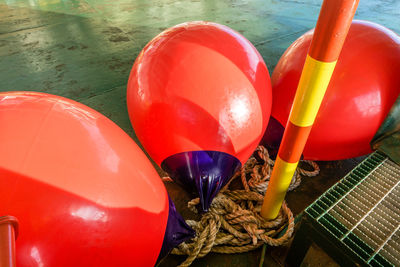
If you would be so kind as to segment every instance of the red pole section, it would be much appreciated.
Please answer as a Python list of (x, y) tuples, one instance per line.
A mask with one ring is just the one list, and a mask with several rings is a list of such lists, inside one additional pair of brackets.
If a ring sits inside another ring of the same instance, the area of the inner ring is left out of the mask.
[(15, 252), (15, 241), (18, 234), (18, 222), (16, 218), (12, 216), (1, 216), (0, 219), (0, 267), (16, 267)]
[(274, 219), (278, 214), (302, 153), (331, 77), (357, 7), (359, 0), (324, 0), (321, 9), (310, 47), (302, 72), (293, 104), (278, 153), (278, 154), (264, 200), (261, 212), (262, 217), (266, 219)]
[(320, 13), (308, 54), (316, 60), (327, 62), (332, 62), (337, 60), (351, 24), (353, 18), (359, 2), (359, 0), (325, 0), (322, 5)]

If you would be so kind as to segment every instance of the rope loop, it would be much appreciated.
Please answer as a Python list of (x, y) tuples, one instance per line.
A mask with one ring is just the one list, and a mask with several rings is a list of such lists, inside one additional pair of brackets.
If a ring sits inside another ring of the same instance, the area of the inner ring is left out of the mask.
[[(229, 254), (247, 252), (256, 249), (265, 243), (271, 246), (278, 246), (286, 243), (292, 236), (294, 228), (294, 216), (285, 201), (277, 218), (271, 221), (266, 220), (260, 216), (261, 205), (268, 185), (274, 162), (269, 156), (267, 149), (262, 146), (258, 146), (255, 152), (256, 157), (252, 156), (213, 200), (209, 212), (203, 214), (199, 221), (187, 220), (188, 225), (192, 227), (196, 232), (196, 236), (191, 240), (181, 244), (172, 250), (172, 254), (181, 255), (188, 255), (185, 261), (180, 265), (181, 267), (188, 266), (197, 258), (203, 257), (210, 252), (223, 253)], [(301, 161), (311, 166), (313, 170), (308, 170), (298, 167), (290, 185), (289, 190), (295, 189), (301, 182), (301, 176), (306, 176), (310, 177), (318, 175), (320, 168), (314, 161)], [(238, 190), (229, 190), (229, 183), (239, 177), (241, 178), (243, 189)], [(188, 202), (188, 208), (192, 211), (197, 213), (196, 207), (199, 203), (199, 198), (195, 198)], [(167, 177), (162, 180), (169, 181)], [(283, 234), (283, 229), (287, 229)]]

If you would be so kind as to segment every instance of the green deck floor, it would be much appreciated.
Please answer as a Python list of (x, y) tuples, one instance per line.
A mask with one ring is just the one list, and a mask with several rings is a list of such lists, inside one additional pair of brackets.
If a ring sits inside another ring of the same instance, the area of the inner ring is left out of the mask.
[[(264, 58), (271, 74), (280, 56), (291, 43), (306, 31), (315, 26), (322, 0), (288, 0), (284, 1), (272, 0), (208, 0), (204, 1), (198, 0), (187, 1), (169, 0), (146, 1), (142, 0), (104, 0), (70, 1), (50, 0), (8, 1), (0, 0), (0, 91), (12, 91), (16, 90), (39, 91), (67, 97), (83, 103), (99, 111), (114, 121), (137, 141), (129, 121), (125, 100), (126, 85), (131, 67), (137, 55), (147, 42), (164, 29), (182, 22), (196, 20), (207, 20), (224, 24), (240, 32), (254, 44)], [(399, 33), (400, 29), (400, 0), (361, 0), (355, 18), (368, 20), (379, 23)], [(260, 252), (256, 252), (235, 256), (220, 256), (210, 255), (193, 266), (257, 266)], [(305, 197), (297, 212), (311, 203), (313, 199), (300, 189), (300, 196)], [(323, 186), (318, 186), (318, 179), (314, 187), (319, 187), (319, 192), (334, 182), (320, 182)], [(271, 265), (274, 261), (277, 265), (281, 257), (278, 250), (277, 256), (267, 259)], [(172, 258), (167, 264), (172, 265), (178, 263), (182, 258)], [(341, 172), (334, 172), (336, 179), (346, 170), (355, 165), (351, 164)], [(328, 165), (326, 174), (333, 173)], [(289, 200), (296, 197), (289, 195)]]

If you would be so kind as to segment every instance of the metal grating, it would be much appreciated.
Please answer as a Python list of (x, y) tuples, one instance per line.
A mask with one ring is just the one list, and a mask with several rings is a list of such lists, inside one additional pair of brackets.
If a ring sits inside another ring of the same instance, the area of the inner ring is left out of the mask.
[(373, 266), (400, 266), (400, 167), (394, 163), (388, 158), (379, 152), (375, 152), (366, 159), (338, 183), (325, 193), (316, 201), (306, 209), (306, 214), (311, 217), (322, 226), (335, 238), (360, 258), (365, 264)]

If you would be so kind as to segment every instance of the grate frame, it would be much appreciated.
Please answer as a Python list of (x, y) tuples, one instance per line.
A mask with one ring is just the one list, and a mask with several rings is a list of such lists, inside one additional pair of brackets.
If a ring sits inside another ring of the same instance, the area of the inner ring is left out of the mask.
[[(400, 199), (400, 168), (381, 152), (376, 151), (358, 165), (342, 179), (323, 194), (304, 211), (305, 221), (310, 224), (308, 231), (315, 235), (319, 235), (320, 243), (328, 249), (336, 248), (339, 257), (347, 256), (347, 262), (356, 262), (361, 265), (368, 266), (400, 266), (400, 229), (400, 206), (395, 202), (390, 202), (390, 198)], [(394, 218), (385, 218), (391, 211)], [(367, 195), (362, 195), (363, 190), (368, 191)]]

